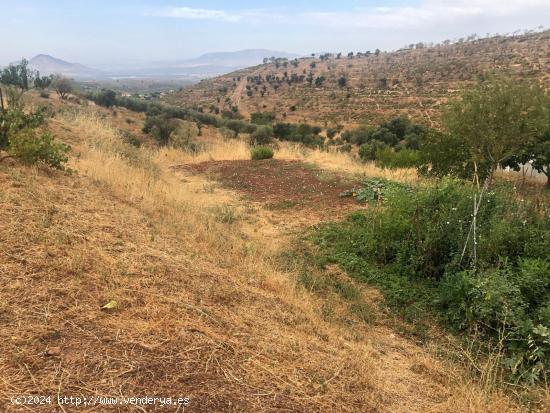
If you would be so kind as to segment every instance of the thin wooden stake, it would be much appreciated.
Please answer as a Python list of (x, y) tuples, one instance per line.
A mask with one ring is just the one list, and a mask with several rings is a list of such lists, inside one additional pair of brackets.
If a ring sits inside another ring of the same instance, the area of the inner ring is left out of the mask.
[[(476, 228), (478, 207), (477, 200), (477, 194), (474, 194), (474, 206), (473, 227), (473, 266), (474, 270), (476, 269), (477, 251), (477, 247)], [(481, 201), (481, 196), (480, 199)]]

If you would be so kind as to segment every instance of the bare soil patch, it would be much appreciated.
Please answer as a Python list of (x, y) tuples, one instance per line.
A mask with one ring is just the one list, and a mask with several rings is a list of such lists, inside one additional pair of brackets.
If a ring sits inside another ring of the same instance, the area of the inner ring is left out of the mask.
[(255, 201), (265, 202), (274, 209), (310, 208), (314, 209), (337, 208), (345, 206), (356, 205), (353, 199), (340, 197), (340, 193), (352, 187), (357, 183), (331, 172), (324, 171), (299, 161), (274, 160), (276, 159), (259, 161), (240, 160), (230, 161), (209, 161), (196, 164), (179, 165), (173, 168), (196, 174), (205, 174), (220, 182), (225, 188), (242, 192)]

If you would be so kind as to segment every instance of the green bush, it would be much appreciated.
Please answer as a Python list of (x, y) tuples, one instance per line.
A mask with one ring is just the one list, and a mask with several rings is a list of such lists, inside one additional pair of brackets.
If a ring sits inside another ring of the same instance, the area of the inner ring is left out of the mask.
[(168, 145), (170, 136), (176, 127), (175, 123), (170, 121), (171, 119), (164, 114), (160, 115), (147, 116), (144, 124), (143, 131), (145, 133), (151, 134), (160, 145)]
[(538, 259), (524, 259), (516, 267), (505, 265), (501, 268), (479, 272), (467, 271), (449, 274), (443, 279), (439, 287), (439, 303), (442, 310), (442, 317), (453, 326), (463, 330), (481, 325), (485, 331), (504, 334), (504, 344), (507, 351), (505, 365), (509, 368), (515, 379), (532, 383), (538, 380), (543, 380), (547, 377), (550, 364), (550, 267), (548, 260)]
[[(458, 136), (447, 133), (431, 130), (420, 145), (420, 152), (421, 156), (417, 168), (420, 175), (431, 177), (443, 177), (448, 175), (465, 179), (469, 179), (473, 177), (475, 170), (468, 148)], [(490, 168), (489, 164), (480, 160), (477, 164), (477, 169), (480, 176), (487, 176)]]
[(61, 143), (55, 143), (53, 136), (49, 133), (44, 133), (39, 135), (32, 129), (28, 128), (20, 131), (14, 134), (9, 136), (9, 144), (8, 153), (28, 165), (42, 163), (57, 169), (64, 170), (64, 165), (68, 160), (67, 154), (69, 147)]
[(26, 111), (22, 98), (22, 94), (13, 88), (8, 88), (7, 92), (9, 104), (6, 109), (0, 112), (0, 149), (6, 150), (8, 154), (26, 164), (33, 164), (42, 163), (58, 169), (64, 169), (64, 165), (68, 159), (67, 154), (69, 147), (63, 144), (54, 142), (53, 136), (48, 132), (38, 135), (37, 128), (43, 124), (45, 116), (51, 116), (47, 107), (39, 107), (33, 112)]
[(237, 137), (237, 133), (234, 131), (224, 126), (220, 128), (219, 127), (219, 132), (224, 139), (233, 139)]
[(137, 148), (139, 148), (140, 147), (142, 143), (140, 139), (134, 134), (132, 132), (124, 130), (126, 131), (120, 131), (123, 141)]
[(89, 98), (99, 105), (104, 107), (111, 108), (117, 104), (117, 95), (115, 91), (108, 89), (102, 89), (101, 91), (97, 92), (90, 97)]
[(273, 138), (273, 128), (266, 126), (259, 126), (250, 136), (249, 141), (251, 145), (266, 145), (272, 142)]
[(175, 148), (181, 149), (188, 152), (197, 153), (202, 149), (202, 146), (194, 140), (199, 134), (199, 129), (196, 123), (179, 119), (171, 119), (171, 123), (174, 130), (170, 134), (168, 140), (169, 145)]
[(547, 379), (550, 362), (550, 216), (534, 204), (515, 201), (513, 189), (507, 185), (496, 186), (484, 195), (476, 220), (476, 249), (469, 231), (471, 226), (475, 187), (461, 181), (444, 180), (436, 184), (412, 189), (402, 185), (365, 187), (365, 199), (383, 203), (382, 207), (354, 213), (346, 221), (327, 225), (316, 231), (314, 238), (328, 262), (338, 263), (353, 277), (373, 283), (384, 292), (387, 302), (410, 321), (433, 316), (441, 318), (447, 326), (466, 332), (475, 327), (487, 339), (502, 340), (505, 354), (505, 363), (516, 380), (536, 381)]
[(358, 154), (361, 160), (365, 162), (372, 161), (376, 160), (376, 155), (378, 151), (382, 149), (387, 147), (385, 143), (375, 140), (362, 144), (359, 148)]
[(251, 159), (254, 160), (260, 160), (269, 159), (273, 158), (274, 154), (274, 150), (270, 148), (265, 146), (259, 146), (251, 149)]
[(321, 128), (317, 126), (313, 126), (306, 124), (276, 123), (273, 127), (274, 136), (281, 140), (295, 142), (299, 142), (310, 147), (321, 147), (325, 140), (318, 134), (321, 132)]
[(362, 145), (374, 141), (379, 141), (393, 148), (401, 148), (418, 150), (428, 131), (425, 127), (412, 123), (408, 118), (402, 117), (396, 117), (375, 127), (364, 125), (352, 130), (346, 131), (342, 134), (342, 138), (347, 142), (358, 145)]
[(14, 88), (8, 88), (3, 90), (6, 92), (8, 102), (10, 102), (6, 110), (0, 112), (0, 149), (8, 148), (9, 142), (9, 136), (16, 134), (24, 129), (34, 129), (43, 124), (47, 108), (43, 106), (39, 107), (36, 111), (30, 112), (26, 111), (22, 98), (22, 94)]
[(266, 112), (255, 112), (251, 114), (251, 123), (258, 125), (269, 125), (273, 122), (275, 118), (275, 114)]
[(418, 166), (421, 157), (419, 151), (410, 149), (393, 150), (388, 147), (379, 147), (375, 153), (375, 158), (377, 166), (390, 169), (405, 168), (413, 168)]
[(329, 139), (333, 139), (336, 135), (338, 132), (338, 130), (334, 128), (327, 128), (326, 133), (326, 134)]

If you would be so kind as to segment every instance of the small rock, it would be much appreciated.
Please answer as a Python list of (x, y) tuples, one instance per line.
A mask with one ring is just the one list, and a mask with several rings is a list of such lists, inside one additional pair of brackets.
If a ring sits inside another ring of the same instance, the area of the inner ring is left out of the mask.
[(45, 353), (46, 356), (56, 357), (60, 355), (61, 353), (61, 348), (59, 347), (51, 347), (47, 349)]

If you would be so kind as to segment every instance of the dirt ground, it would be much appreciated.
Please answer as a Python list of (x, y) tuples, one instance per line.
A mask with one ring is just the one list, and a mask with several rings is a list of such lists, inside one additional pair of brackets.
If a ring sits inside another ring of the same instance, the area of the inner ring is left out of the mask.
[(239, 160), (233, 161), (209, 161), (196, 164), (178, 165), (173, 169), (196, 174), (205, 174), (211, 179), (220, 182), (223, 187), (243, 193), (252, 200), (266, 203), (274, 209), (309, 209), (321, 211), (328, 209), (341, 209), (358, 205), (353, 199), (341, 197), (340, 193), (359, 184), (336, 174), (321, 170), (299, 161), (281, 160), (273, 159), (260, 161)]

